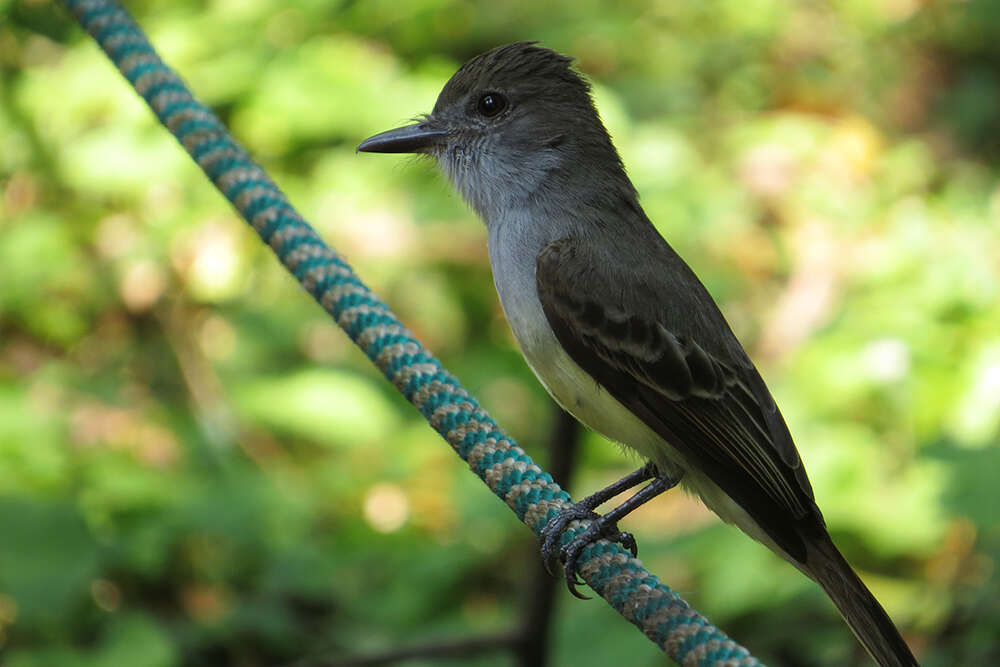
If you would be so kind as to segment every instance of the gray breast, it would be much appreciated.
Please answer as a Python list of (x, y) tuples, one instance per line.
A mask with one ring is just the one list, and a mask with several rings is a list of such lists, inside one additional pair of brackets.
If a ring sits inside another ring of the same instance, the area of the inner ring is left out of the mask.
[(533, 368), (539, 360), (559, 345), (544, 315), (537, 293), (535, 271), (537, 254), (550, 240), (544, 232), (544, 227), (525, 215), (512, 215), (489, 225), (489, 253), (495, 286), (506, 317), (519, 346)]

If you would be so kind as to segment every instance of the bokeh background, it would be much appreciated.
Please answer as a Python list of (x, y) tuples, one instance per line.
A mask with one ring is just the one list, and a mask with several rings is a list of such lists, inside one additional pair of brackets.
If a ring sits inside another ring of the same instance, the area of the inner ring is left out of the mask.
[[(1000, 485), (1000, 4), (987, 0), (553, 2), (145, 0), (128, 3), (162, 55), (221, 116), (308, 218), (533, 456), (542, 463), (554, 411), (515, 349), (492, 290), (483, 229), (426, 160), (354, 154), (359, 140), (430, 110), (440, 87), (463, 60), (501, 43), (531, 38), (578, 58), (650, 217), (707, 284), (767, 379), (792, 429), (835, 539), (901, 627), (925, 665), (1000, 665)], [(506, 631), (518, 622), (524, 572), (537, 560), (535, 540), (379, 375), (261, 245), (57, 2), (0, 0), (0, 662), (10, 667), (54, 665), (268, 665), (384, 651), (395, 646)], [(678, 492), (630, 517), (646, 565), (762, 659), (781, 665), (867, 665), (819, 587)], [(654, 647), (601, 601), (576, 602), (561, 590), (552, 649), (554, 665), (664, 664)], [(638, 465), (589, 434), (573, 491), (581, 496)], [(510, 657), (484, 653), (461, 664), (507, 665)]]

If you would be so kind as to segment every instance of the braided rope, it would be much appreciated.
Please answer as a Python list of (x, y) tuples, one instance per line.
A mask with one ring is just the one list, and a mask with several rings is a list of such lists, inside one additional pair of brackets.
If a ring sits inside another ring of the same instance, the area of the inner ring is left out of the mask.
[[(475, 472), (536, 534), (561, 510), (571, 505), (570, 498), (499, 426), (366, 286), (349, 267), (298, 214), (268, 176), (234, 140), (212, 111), (194, 99), (180, 78), (162, 62), (130, 15), (113, 0), (64, 0), (69, 9), (217, 187), (312, 296)], [(618, 545), (601, 540), (583, 549), (578, 562), (580, 575), (602, 597), (678, 663), (687, 667), (749, 667), (761, 664), (664, 585)], [(564, 544), (590, 523), (586, 521), (573, 522), (562, 538)]]

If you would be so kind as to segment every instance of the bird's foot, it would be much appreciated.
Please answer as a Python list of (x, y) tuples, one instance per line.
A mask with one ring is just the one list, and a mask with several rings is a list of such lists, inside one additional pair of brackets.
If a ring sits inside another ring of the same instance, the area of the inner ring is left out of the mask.
[[(600, 515), (584, 506), (577, 504), (562, 511), (548, 522), (541, 532), (542, 541), (541, 554), (547, 571), (553, 575), (557, 562), (563, 562), (564, 573), (568, 588), (573, 595), (581, 599), (589, 599), (576, 589), (584, 582), (578, 576), (577, 561), (582, 550), (590, 544), (602, 538), (619, 543), (635, 557), (637, 553), (637, 544), (632, 534), (618, 530), (616, 522), (613, 518)], [(559, 543), (569, 524), (581, 519), (591, 519), (591, 524), (560, 548)]]

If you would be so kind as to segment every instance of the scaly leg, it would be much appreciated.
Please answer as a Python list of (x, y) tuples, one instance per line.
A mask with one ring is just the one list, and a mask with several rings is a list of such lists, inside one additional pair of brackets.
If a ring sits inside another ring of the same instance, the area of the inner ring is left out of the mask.
[[(575, 589), (581, 582), (577, 576), (576, 561), (582, 549), (595, 540), (605, 538), (618, 542), (635, 556), (638, 550), (633, 535), (617, 530), (617, 521), (638, 507), (676, 485), (680, 481), (660, 474), (651, 462), (646, 465), (605, 488), (587, 497), (572, 507), (561, 512), (547, 523), (541, 534), (543, 541), (541, 552), (547, 568), (552, 573), (556, 560), (562, 560), (569, 589), (577, 597), (586, 598)], [(595, 513), (594, 509), (615, 496), (649, 479), (654, 480), (619, 506), (602, 516)], [(592, 524), (584, 531), (560, 549), (558, 543), (568, 524), (573, 521), (587, 518), (592, 519)]]

